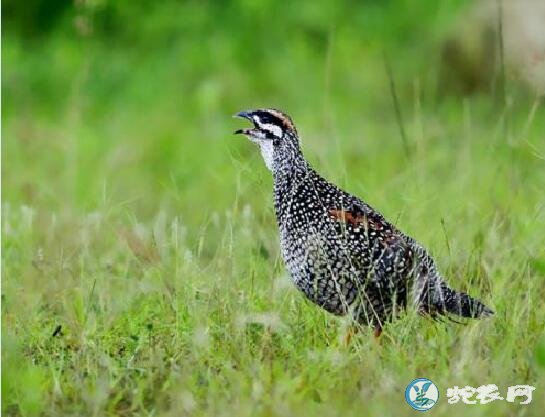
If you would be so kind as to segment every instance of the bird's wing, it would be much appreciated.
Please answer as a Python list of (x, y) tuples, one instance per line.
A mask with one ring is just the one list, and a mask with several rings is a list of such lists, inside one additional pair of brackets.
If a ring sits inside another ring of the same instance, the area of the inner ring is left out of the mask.
[(326, 210), (327, 214), (337, 224), (337, 231), (352, 242), (350, 256), (374, 258), (372, 253), (370, 257), (370, 251), (382, 251), (391, 247), (392, 250), (398, 251), (400, 247), (406, 247), (405, 235), (385, 219), (380, 213), (358, 198), (323, 180), (317, 182), (319, 194), (323, 196), (321, 203)]
[(376, 275), (391, 276), (394, 280), (398, 280), (408, 272), (412, 266), (414, 254), (413, 250), (406, 240), (404, 235), (378, 213), (367, 206), (358, 204), (346, 207), (331, 206), (328, 210), (328, 216), (339, 225), (339, 231), (349, 241), (347, 247), (350, 252), (350, 257), (366, 264)]
[(338, 204), (331, 204), (328, 208), (328, 214), (331, 218), (351, 226), (355, 229), (363, 228), (371, 237), (376, 236), (391, 237), (400, 236), (400, 232), (379, 213), (366, 204), (356, 199), (346, 203)]
[(407, 279), (413, 263), (413, 253), (400, 232), (380, 215), (371, 209), (367, 210), (362, 206), (342, 207), (332, 206), (327, 213), (337, 226), (337, 230), (343, 235), (346, 242), (345, 249), (353, 265), (357, 268), (359, 273), (355, 276), (356, 285), (362, 290), (363, 297), (363, 319), (374, 323), (376, 318), (380, 321), (392, 313), (394, 300), (397, 305), (405, 306), (407, 302)]

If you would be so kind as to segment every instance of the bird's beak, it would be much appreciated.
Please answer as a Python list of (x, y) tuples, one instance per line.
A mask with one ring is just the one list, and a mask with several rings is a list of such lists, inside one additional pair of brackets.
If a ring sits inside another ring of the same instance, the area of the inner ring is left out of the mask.
[[(232, 117), (244, 118), (249, 120), (253, 122), (251, 112), (247, 111), (242, 111), (237, 113)], [(251, 135), (253, 129), (239, 129), (234, 132), (234, 134), (240, 134)]]
[(234, 117), (243, 118), (245, 118), (251, 120), (251, 112), (247, 111), (241, 111), (232, 116)]

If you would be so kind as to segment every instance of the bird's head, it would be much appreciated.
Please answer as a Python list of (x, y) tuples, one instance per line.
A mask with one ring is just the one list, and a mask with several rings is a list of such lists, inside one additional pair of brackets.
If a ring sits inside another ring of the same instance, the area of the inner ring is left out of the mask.
[(300, 155), (299, 141), (297, 131), (291, 118), (281, 111), (274, 109), (258, 109), (239, 112), (234, 116), (247, 119), (253, 123), (253, 128), (239, 129), (234, 132), (236, 134), (242, 134), (246, 136), (253, 142), (259, 145), (263, 157), (268, 168), (273, 172), (277, 169), (284, 163), (288, 163), (296, 156)]

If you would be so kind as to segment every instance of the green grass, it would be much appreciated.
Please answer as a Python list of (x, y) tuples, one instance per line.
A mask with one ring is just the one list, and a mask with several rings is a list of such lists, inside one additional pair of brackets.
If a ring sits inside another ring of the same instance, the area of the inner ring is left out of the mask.
[[(506, 108), (485, 96), (437, 98), (437, 42), (452, 10), (432, 1), (415, 16), (392, 12), (409, 3), (400, 1), (348, 11), (307, 3), (267, 34), (257, 30), (279, 11), (273, 3), (256, 9), (246, 6), (201, 9), (196, 3), (154, 9), (136, 32), (131, 26), (109, 39), (98, 30), (90, 37), (71, 36), (66, 23), (39, 43), (6, 33), (3, 41), (2, 300), (2, 411), (9, 416), (111, 415), (320, 416), (415, 415), (404, 400), (404, 388), (413, 378), (428, 377), (438, 385), (442, 398), (429, 415), (538, 416), (545, 405), (545, 307), (545, 121), (543, 105), (510, 86)], [(365, 330), (346, 347), (341, 341), (350, 323), (313, 307), (292, 286), (280, 258), (271, 194), (271, 178), (254, 146), (230, 133), (241, 124), (230, 116), (241, 109), (264, 105), (283, 108), (295, 118), (307, 157), (328, 178), (359, 195), (431, 250), (451, 284), (485, 300), (496, 312), (494, 318), (465, 325), (432, 322), (410, 312), (387, 327), (379, 343)], [(509, 385), (526, 384), (537, 386), (532, 404), (447, 405), (446, 387), (496, 383), (504, 396)], [(396, 122), (381, 49), (389, 49), (411, 153), (407, 159)], [(142, 14), (125, 4), (128, 17)], [(191, 11), (192, 21), (176, 18)]]

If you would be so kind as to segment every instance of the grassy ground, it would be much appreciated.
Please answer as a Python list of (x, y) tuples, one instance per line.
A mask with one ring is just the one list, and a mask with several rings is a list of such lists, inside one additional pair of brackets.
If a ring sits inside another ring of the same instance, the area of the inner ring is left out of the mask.
[[(2, 414), (15, 416), (106, 415), (235, 415), (239, 416), (306, 415), (320, 416), (415, 415), (403, 399), (406, 385), (417, 376), (433, 379), (442, 395), (433, 415), (539, 416), (545, 405), (545, 307), (545, 121), (543, 105), (509, 87), (506, 107), (485, 95), (438, 98), (436, 42), (455, 11), (432, 2), (413, 10), (400, 1), (353, 10), (292, 4), (288, 20), (264, 33), (259, 29), (280, 15), (276, 5), (204, 8), (195, 3), (158, 7), (136, 28), (101, 37), (99, 25), (91, 35), (79, 27), (101, 11), (80, 10), (75, 32), (68, 23), (43, 38), (22, 41), (14, 32), (5, 33), (3, 45), (2, 244)], [(348, 323), (325, 313), (307, 302), (292, 286), (280, 260), (271, 196), (271, 179), (253, 145), (230, 134), (240, 124), (229, 116), (240, 109), (266, 105), (283, 108), (295, 117), (307, 156), (322, 174), (363, 198), (431, 250), (451, 284), (485, 300), (497, 311), (495, 318), (462, 326), (425, 320), (409, 313), (387, 327), (379, 343), (364, 331), (345, 347), (342, 342)], [(508, 385), (527, 384), (537, 386), (532, 404), (447, 405), (446, 387), (496, 383), (504, 395)], [(406, 155), (396, 122), (382, 51), (387, 50), (397, 83), (410, 154)], [(127, 6), (125, 18), (144, 13)]]

